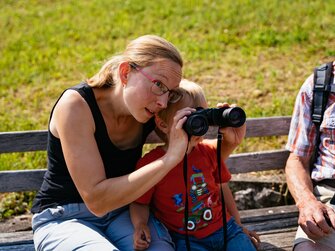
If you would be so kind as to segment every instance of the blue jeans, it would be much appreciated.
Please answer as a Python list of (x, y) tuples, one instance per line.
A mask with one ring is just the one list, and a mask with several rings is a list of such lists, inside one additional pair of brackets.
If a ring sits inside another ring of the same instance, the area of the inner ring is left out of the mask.
[[(252, 242), (248, 236), (244, 233), (242, 229), (235, 221), (233, 217), (227, 222), (227, 236), (228, 242), (227, 247), (227, 251), (256, 251), (255, 247), (253, 246)], [(219, 251), (223, 250), (224, 243), (223, 228), (221, 228), (205, 238), (199, 239), (192, 236), (189, 236), (191, 251)], [(182, 251), (187, 250), (185, 240), (185, 236), (177, 233), (171, 233), (172, 238), (176, 246), (176, 251)]]
[[(78, 250), (82, 251), (91, 250), (97, 250), (101, 251), (108, 250), (123, 250), (121, 251), (133, 250), (133, 226), (130, 219), (128, 207), (119, 209), (109, 213), (102, 217), (98, 217), (92, 214), (87, 208), (84, 203), (74, 203), (44, 210), (40, 213), (34, 215), (32, 221), (32, 226), (34, 233), (34, 244), (36, 250), (59, 250), (63, 251)], [(148, 224), (151, 231), (151, 244), (148, 250), (153, 251), (174, 251), (174, 245), (168, 232), (164, 225), (160, 223), (157, 219), (150, 215)]]

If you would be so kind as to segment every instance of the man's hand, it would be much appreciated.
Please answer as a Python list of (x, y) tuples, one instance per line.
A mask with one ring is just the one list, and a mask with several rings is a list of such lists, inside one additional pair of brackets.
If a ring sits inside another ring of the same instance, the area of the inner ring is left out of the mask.
[[(331, 233), (335, 225), (335, 213), (333, 209), (322, 203), (318, 201), (306, 201), (302, 204), (298, 204), (299, 212), (299, 217), (298, 222), (303, 230), (309, 237), (313, 239), (317, 239)], [(329, 218), (331, 225), (328, 224), (326, 218)]]

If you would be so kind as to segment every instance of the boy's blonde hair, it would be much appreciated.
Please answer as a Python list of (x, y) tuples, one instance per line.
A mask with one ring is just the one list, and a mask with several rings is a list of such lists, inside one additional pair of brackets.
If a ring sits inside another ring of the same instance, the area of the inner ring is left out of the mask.
[[(177, 111), (183, 108), (188, 107), (195, 108), (200, 107), (207, 108), (207, 103), (203, 89), (196, 83), (186, 79), (182, 79), (178, 88), (174, 89), (182, 94), (182, 98), (178, 102), (174, 103), (170, 103), (166, 109), (160, 111), (157, 116), (164, 122), (169, 125), (171, 124), (174, 116)], [(166, 137), (164, 133), (160, 132), (160, 129), (155, 131), (162, 140), (166, 141)]]

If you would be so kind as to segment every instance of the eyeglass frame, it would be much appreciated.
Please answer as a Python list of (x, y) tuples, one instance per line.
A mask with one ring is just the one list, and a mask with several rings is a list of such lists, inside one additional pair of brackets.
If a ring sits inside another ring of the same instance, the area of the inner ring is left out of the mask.
[[(183, 97), (182, 93), (174, 90), (170, 90), (165, 84), (158, 80), (153, 78), (145, 72), (137, 65), (134, 63), (129, 63), (130, 67), (134, 69), (141, 73), (144, 76), (153, 84), (151, 87), (151, 91), (154, 95), (159, 96), (161, 96), (168, 92), (169, 92), (169, 98), (168, 102), (171, 103), (176, 103)], [(161, 91), (159, 93), (153, 90), (154, 85), (155, 86)], [(176, 99), (176, 100), (171, 99), (170, 97), (174, 97), (175, 95)]]

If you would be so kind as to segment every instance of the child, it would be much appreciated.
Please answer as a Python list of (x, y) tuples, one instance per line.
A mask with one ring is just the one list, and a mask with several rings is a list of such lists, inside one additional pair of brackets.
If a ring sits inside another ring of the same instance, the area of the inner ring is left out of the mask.
[[(220, 196), (220, 186), (223, 191), (226, 205), (227, 237), (228, 241), (227, 250), (242, 251), (255, 250), (259, 242), (259, 238), (256, 233), (250, 232), (241, 225), (239, 214), (231, 192), (227, 184), (231, 176), (223, 161), (221, 165), (221, 175), (223, 184), (219, 185), (219, 180), (217, 167), (216, 146), (217, 140), (206, 140), (199, 136), (191, 136), (187, 153), (189, 200), (188, 232), (191, 250), (223, 250), (224, 241), (222, 211)], [(151, 238), (149, 229), (147, 225), (149, 214), (149, 206), (156, 217), (168, 228), (177, 250), (186, 250), (184, 223), (185, 193), (185, 188), (183, 172), (183, 161), (165, 176), (158, 184), (137, 200), (131, 204), (130, 209), (131, 218), (134, 226), (134, 249), (143, 250), (149, 247)], [(156, 117), (157, 133), (163, 140), (165, 144), (156, 148), (144, 156), (138, 163), (138, 168), (163, 156), (169, 145), (169, 130), (174, 114), (179, 110), (185, 107), (208, 107), (205, 98), (202, 88), (193, 82), (182, 80), (179, 90), (183, 95), (182, 99), (174, 104), (170, 104), (168, 108), (160, 112)], [(240, 128), (222, 128), (225, 138), (222, 144), (222, 161), (225, 160), (243, 138), (245, 133), (245, 125)]]

